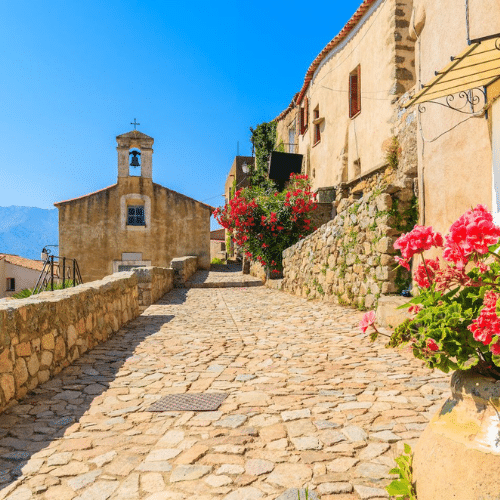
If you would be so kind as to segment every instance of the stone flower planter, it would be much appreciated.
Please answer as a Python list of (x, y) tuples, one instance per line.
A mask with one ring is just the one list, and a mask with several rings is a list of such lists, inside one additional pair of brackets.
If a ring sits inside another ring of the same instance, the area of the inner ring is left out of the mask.
[(413, 472), (418, 500), (452, 499), (457, 500), (495, 500), (500, 498), (500, 381), (485, 377), (471, 371), (453, 373), (451, 383), (452, 397), (444, 403), (440, 411), (433, 418), (420, 438), (414, 451), (413, 464)]

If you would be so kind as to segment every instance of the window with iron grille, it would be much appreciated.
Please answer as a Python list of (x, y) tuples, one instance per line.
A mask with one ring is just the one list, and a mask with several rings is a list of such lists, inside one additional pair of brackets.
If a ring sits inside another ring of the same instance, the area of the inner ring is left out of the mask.
[(15, 291), (15, 278), (7, 278), (7, 291)]
[(353, 118), (360, 113), (361, 109), (361, 94), (360, 71), (360, 65), (358, 65), (356, 69), (349, 74), (349, 117)]
[(134, 226), (145, 226), (145, 210), (143, 204), (138, 206), (128, 206), (127, 225)]

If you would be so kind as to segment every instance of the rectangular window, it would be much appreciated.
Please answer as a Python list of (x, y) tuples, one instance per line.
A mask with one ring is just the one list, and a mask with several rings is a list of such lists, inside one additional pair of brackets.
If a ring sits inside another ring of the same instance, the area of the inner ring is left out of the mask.
[(304, 100), (304, 103), (302, 107), (301, 105), (300, 112), (300, 125), (301, 135), (304, 135), (307, 130), (308, 126), (308, 100), (307, 96)]
[(127, 225), (134, 226), (145, 226), (145, 214), (144, 205), (138, 206), (128, 206)]
[[(314, 126), (314, 144), (318, 143), (321, 139), (320, 128), (320, 123), (315, 123)], [(319, 104), (313, 112), (313, 118), (315, 121), (320, 118), (319, 117)]]
[(7, 278), (7, 291), (15, 291), (15, 278)]
[(293, 124), (293, 126), (289, 128), (289, 138), (288, 136), (289, 144), (289, 153), (295, 153), (295, 124)]
[(349, 117), (353, 118), (360, 113), (361, 109), (361, 94), (360, 71), (360, 65), (358, 65), (356, 69), (349, 74)]

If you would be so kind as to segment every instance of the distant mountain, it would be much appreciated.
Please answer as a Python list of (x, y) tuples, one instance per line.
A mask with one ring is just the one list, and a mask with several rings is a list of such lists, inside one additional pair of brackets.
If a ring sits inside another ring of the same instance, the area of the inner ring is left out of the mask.
[[(46, 245), (58, 245), (58, 209), (44, 209), (33, 207), (9, 206), (11, 207), (0, 207), (0, 253), (4, 253), (13, 254), (32, 259), (40, 259), (40, 255), (42, 248)], [(52, 252), (57, 255), (57, 248), (51, 248)]]

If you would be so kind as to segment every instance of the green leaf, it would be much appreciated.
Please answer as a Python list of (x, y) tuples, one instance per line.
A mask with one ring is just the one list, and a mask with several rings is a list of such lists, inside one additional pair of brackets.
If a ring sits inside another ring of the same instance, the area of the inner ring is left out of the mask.
[(396, 480), (392, 482), (386, 487), (387, 492), (391, 495), (410, 495), (411, 493), (411, 484), (410, 484), (406, 481), (400, 480)]
[(410, 446), (406, 442), (404, 445), (404, 452), (409, 455), (412, 454), (412, 450)]
[(500, 355), (492, 355), (492, 361), (496, 366), (500, 367)]

